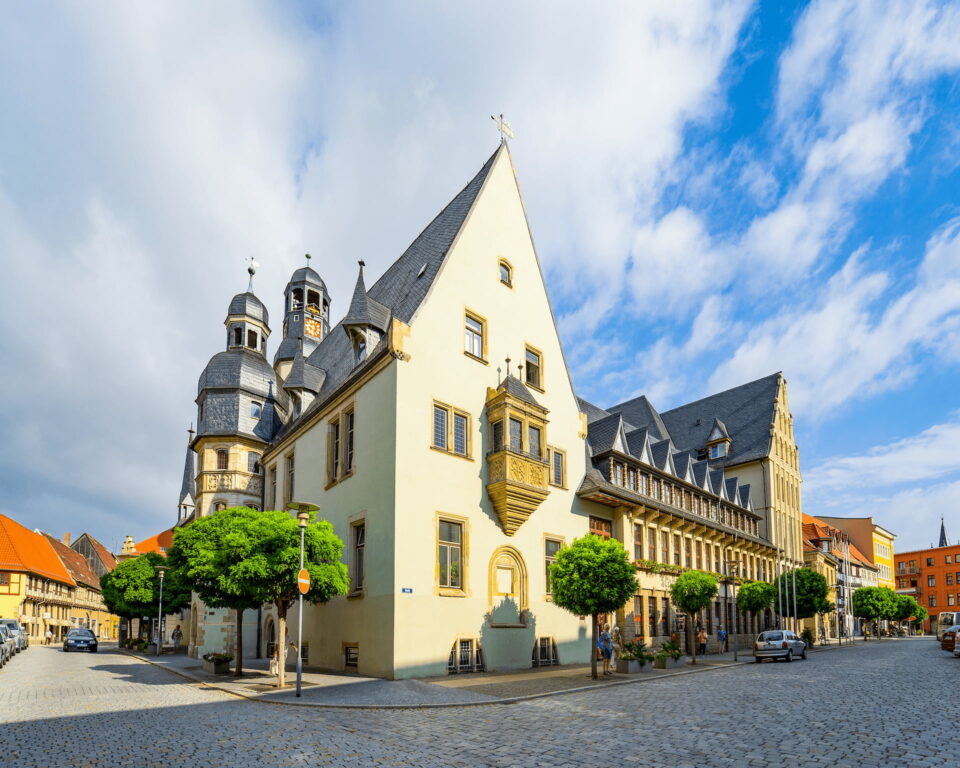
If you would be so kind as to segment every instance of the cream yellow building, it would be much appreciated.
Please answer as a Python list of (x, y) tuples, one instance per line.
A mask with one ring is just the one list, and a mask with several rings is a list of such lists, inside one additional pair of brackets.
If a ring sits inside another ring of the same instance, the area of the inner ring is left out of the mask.
[[(268, 311), (251, 290), (232, 298), (226, 321), (226, 350), (214, 356), (199, 379), (197, 431), (187, 455), (177, 524), (234, 504), (284, 510), (293, 502), (317, 504), (344, 542), (351, 594), (305, 611), (303, 656), (308, 666), (396, 678), (585, 661), (590, 652), (588, 622), (559, 609), (551, 599), (548, 568), (560, 548), (589, 532), (620, 538), (638, 561), (638, 594), (615, 618), (629, 635), (660, 641), (684, 629), (667, 600), (672, 577), (686, 567), (715, 571), (726, 578), (716, 604), (699, 619), (710, 631), (732, 627), (733, 581), (772, 578), (785, 566), (802, 563), (798, 466), (784, 379), (779, 373), (659, 415), (643, 397), (605, 410), (575, 397), (507, 144), (502, 144), (477, 174), (368, 290), (363, 261), (345, 317), (330, 327), (331, 300), (319, 275), (309, 266), (296, 270), (285, 290), (281, 339), (271, 367), (266, 358)], [(221, 650), (228, 642), (226, 617), (195, 602), (191, 653)], [(264, 656), (278, 639), (275, 610), (248, 613), (251, 650)], [(779, 621), (771, 612), (737, 621), (744, 634)]]

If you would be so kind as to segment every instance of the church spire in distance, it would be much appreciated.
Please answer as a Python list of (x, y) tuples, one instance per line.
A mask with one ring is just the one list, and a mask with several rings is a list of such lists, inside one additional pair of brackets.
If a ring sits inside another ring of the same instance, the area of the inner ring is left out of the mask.
[(943, 516), (941, 514), (941, 523), (939, 543), (938, 547), (944, 547), (948, 546), (948, 542), (947, 537), (945, 532), (945, 528)]

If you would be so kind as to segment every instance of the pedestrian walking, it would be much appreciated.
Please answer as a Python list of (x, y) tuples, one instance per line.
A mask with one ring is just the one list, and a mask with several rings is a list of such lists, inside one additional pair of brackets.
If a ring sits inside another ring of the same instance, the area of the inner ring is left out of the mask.
[(707, 634), (705, 630), (701, 627), (697, 635), (698, 649), (698, 655), (705, 655), (707, 646)]
[(269, 667), (270, 674), (275, 676), (280, 674), (279, 673), (278, 645), (274, 644), (270, 652)]
[(616, 669), (617, 660), (622, 651), (622, 639), (619, 627), (615, 625), (612, 632), (611, 668)]
[(728, 645), (728, 636), (727, 632), (725, 628), (721, 626), (718, 632), (718, 642), (724, 653), (729, 650)]
[(52, 641), (53, 637), (53, 632), (49, 629), (48, 628), (45, 634), (45, 645), (50, 645)]
[(173, 643), (175, 651), (179, 648), (183, 636), (179, 623), (175, 628), (171, 634), (171, 639)]

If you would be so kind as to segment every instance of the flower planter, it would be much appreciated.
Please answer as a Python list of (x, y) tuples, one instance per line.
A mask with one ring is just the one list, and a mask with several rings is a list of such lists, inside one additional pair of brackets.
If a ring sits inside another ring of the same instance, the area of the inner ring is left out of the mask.
[(616, 672), (623, 674), (635, 674), (644, 672), (649, 670), (649, 665), (645, 663), (643, 664), (637, 660), (627, 660), (619, 659), (616, 664)]
[(663, 659), (658, 659), (654, 661), (654, 667), (660, 669), (673, 669), (678, 668), (684, 665), (686, 659), (674, 659), (670, 657)]
[(203, 659), (202, 661), (203, 669), (206, 673), (221, 675), (229, 674), (230, 670), (230, 662), (226, 661), (220, 662), (214, 662)]

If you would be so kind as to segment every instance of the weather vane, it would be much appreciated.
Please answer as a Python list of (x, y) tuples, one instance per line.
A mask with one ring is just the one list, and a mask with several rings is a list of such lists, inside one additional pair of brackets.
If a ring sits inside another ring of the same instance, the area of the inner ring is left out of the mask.
[(254, 257), (250, 256), (248, 260), (250, 262), (247, 269), (249, 275), (248, 290), (247, 292), (252, 293), (253, 291), (253, 278), (256, 273), (257, 268), (260, 266), (258, 262), (255, 261)]
[(506, 121), (502, 112), (499, 116), (495, 115), (491, 115), (491, 119), (496, 123), (499, 132), (501, 136), (501, 141), (505, 143), (508, 138), (511, 139), (515, 137), (509, 122)]

